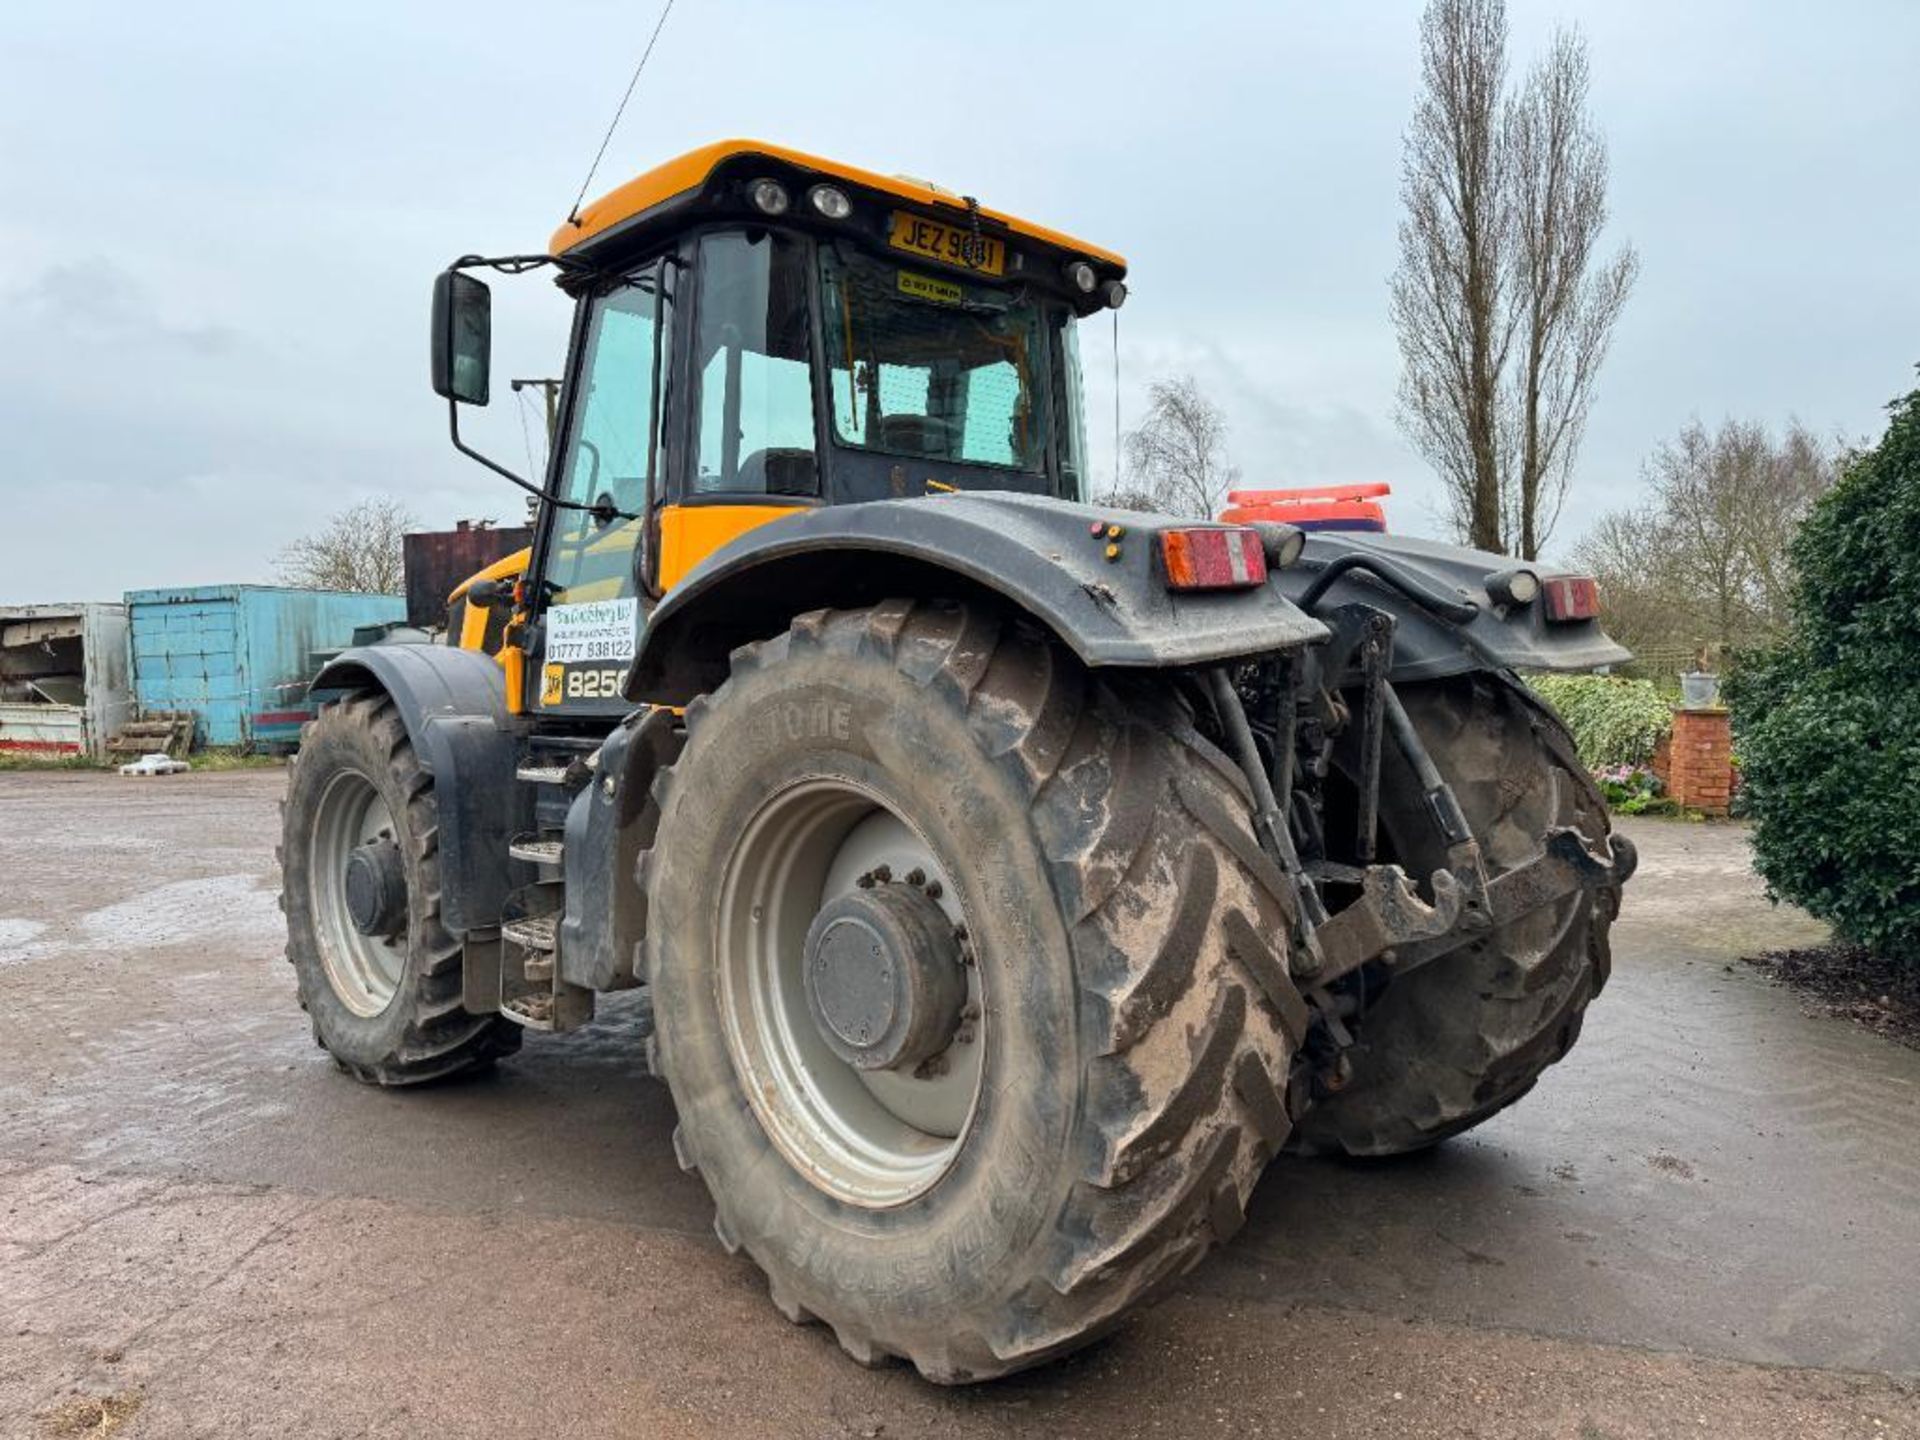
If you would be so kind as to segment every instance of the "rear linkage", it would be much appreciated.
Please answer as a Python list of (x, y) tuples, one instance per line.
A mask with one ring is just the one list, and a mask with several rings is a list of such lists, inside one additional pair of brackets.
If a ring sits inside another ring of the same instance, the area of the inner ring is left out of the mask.
[[(1594, 853), (1576, 830), (1561, 826), (1549, 832), (1539, 857), (1490, 881), (1479, 844), (1451, 787), (1437, 767), (1390, 680), (1396, 618), (1386, 610), (1359, 603), (1323, 610), (1318, 604), (1339, 574), (1362, 567), (1413, 602), (1454, 623), (1465, 624), (1478, 612), (1473, 601), (1443, 596), (1382, 558), (1353, 554), (1334, 560), (1300, 598), (1301, 607), (1327, 623), (1332, 636), (1323, 645), (1237, 667), (1219, 666), (1204, 673), (1206, 691), (1226, 746), (1253, 794), (1255, 837), (1298, 894), (1291, 970), (1320, 1019), (1298, 1062), (1325, 1091), (1341, 1089), (1352, 1068), (1344, 1055), (1354, 1038), (1348, 1023), (1365, 1008), (1367, 991), (1456, 950), (1520, 915), (1577, 891), (1622, 883), (1633, 860)], [(1426, 815), (1444, 844), (1446, 865), (1425, 877), (1430, 903), (1400, 865), (1376, 862), (1385, 740), (1389, 738), (1420, 787)], [(1330, 855), (1322, 790), (1338, 753), (1355, 786), (1350, 861)], [(1350, 894), (1347, 904), (1330, 911), (1326, 890)], [(1358, 975), (1358, 985), (1334, 987)]]

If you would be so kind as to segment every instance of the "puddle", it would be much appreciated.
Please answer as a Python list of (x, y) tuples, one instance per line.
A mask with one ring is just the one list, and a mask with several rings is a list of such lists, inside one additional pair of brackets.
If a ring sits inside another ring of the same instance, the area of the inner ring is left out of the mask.
[(284, 924), (274, 890), (256, 888), (260, 877), (247, 872), (210, 878), (176, 882), (91, 912), (80, 919), (78, 928), (89, 944), (120, 949), (154, 948), (217, 935), (277, 941)]
[(52, 952), (57, 946), (37, 939), (47, 928), (43, 922), (18, 918), (0, 918), (0, 967), (26, 962)]

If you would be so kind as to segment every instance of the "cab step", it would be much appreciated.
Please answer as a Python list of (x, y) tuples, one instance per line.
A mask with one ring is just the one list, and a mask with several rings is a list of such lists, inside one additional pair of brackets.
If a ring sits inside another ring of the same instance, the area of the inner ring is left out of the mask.
[(505, 1003), (499, 1012), (502, 1017), (529, 1029), (548, 1031), (553, 1030), (553, 995), (542, 993), (518, 997)]
[(556, 949), (556, 934), (559, 917), (556, 913), (508, 920), (501, 925), (502, 936), (527, 951), (551, 954)]
[(522, 764), (516, 770), (516, 778), (523, 783), (560, 785), (565, 784), (570, 766), (563, 765)]
[(552, 992), (538, 992), (512, 997), (502, 1003), (498, 1012), (502, 1017), (527, 1029), (545, 1032), (562, 1032), (576, 1029), (592, 1020), (595, 1012), (593, 991), (570, 985), (562, 985)]
[(518, 838), (509, 843), (509, 855), (511, 859), (541, 866), (559, 866), (562, 862), (564, 847), (563, 841), (528, 838)]

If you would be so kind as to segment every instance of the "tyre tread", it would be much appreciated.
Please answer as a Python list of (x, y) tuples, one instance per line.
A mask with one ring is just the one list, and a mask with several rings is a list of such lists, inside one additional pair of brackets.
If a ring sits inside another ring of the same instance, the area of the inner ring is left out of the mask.
[[(406, 1024), (390, 1054), (373, 1065), (335, 1059), (341, 1068), (364, 1083), (386, 1087), (420, 1084), (489, 1066), (519, 1049), (521, 1029), (497, 1016), (472, 1016), (460, 1003), (462, 943), (442, 926), (438, 860), (439, 840), (438, 812), (430, 774), (419, 762), (392, 699), (381, 691), (356, 691), (329, 705), (302, 726), (302, 748), (331, 727), (353, 727), (370, 732), (385, 755), (387, 766), (408, 797), (406, 820), (419, 874), (426, 886), (415, 987), (396, 996), (395, 1003), (411, 1007)], [(312, 1013), (311, 997), (305, 993), (309, 972), (295, 956), (299, 939), (290, 931), (284, 956), (299, 978), (301, 1007)], [(313, 1025), (316, 1042), (329, 1049), (317, 1021)], [(283, 822), (290, 805), (282, 801)], [(298, 775), (289, 774), (290, 789)]]
[[(805, 1306), (776, 1275), (768, 1280), (782, 1313), (823, 1320), (857, 1362), (876, 1365), (895, 1352), (943, 1384), (1010, 1373), (1085, 1343), (1187, 1270), (1241, 1223), (1252, 1186), (1291, 1126), (1281, 1090), (1304, 1007), (1271, 943), (1252, 959), (1224, 938), (1223, 915), (1249, 933), (1285, 936), (1294, 908), (1283, 879), (1256, 844), (1239, 778), (1201, 738), (1165, 684), (1126, 692), (1091, 675), (1029, 622), (976, 606), (894, 599), (863, 609), (802, 615), (785, 634), (735, 653), (736, 674), (768, 668), (801, 647), (879, 658), (963, 713), (982, 750), (1025, 795), (1069, 932), (1088, 1058), (1080, 1120), (1085, 1167), (1070, 1180), (1046, 1254), (1030, 1279), (989, 1313), (948, 1316), (938, 1335), (876, 1336), (860, 1311), (811, 1296)], [(654, 786), (664, 812), (675, 787), (666, 766)], [(675, 1137), (682, 1162), (696, 1161), (691, 1136)], [(756, 1237), (735, 1225), (750, 1256)], [(711, 698), (724, 705), (728, 680)]]

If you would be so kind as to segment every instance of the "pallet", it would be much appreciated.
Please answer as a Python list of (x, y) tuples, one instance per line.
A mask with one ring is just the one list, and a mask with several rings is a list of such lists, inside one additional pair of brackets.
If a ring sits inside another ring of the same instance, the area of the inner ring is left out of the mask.
[(107, 742), (108, 757), (141, 756), (152, 753), (163, 753), (173, 759), (184, 759), (190, 749), (195, 729), (195, 716), (189, 712), (157, 712), (128, 723)]

